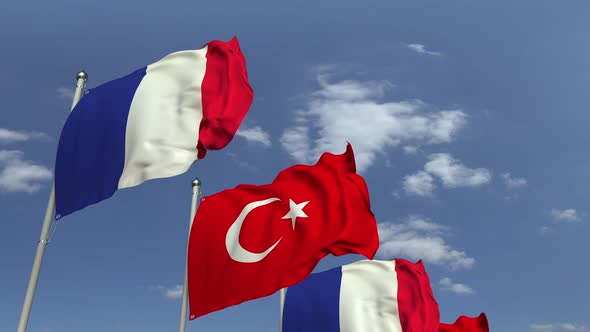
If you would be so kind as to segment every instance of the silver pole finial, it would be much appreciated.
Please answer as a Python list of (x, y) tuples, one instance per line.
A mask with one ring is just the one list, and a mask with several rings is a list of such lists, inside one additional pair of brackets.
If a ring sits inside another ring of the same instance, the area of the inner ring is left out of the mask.
[(87, 81), (88, 77), (88, 74), (83, 70), (82, 70), (76, 74), (76, 80), (84, 79), (82, 80)]
[(195, 178), (192, 182), (192, 186), (195, 187), (200, 187), (202, 183), (198, 178)]

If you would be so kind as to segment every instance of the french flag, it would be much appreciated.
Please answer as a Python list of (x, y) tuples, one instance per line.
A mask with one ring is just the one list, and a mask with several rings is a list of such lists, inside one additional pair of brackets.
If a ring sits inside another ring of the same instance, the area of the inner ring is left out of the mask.
[(217, 150), (226, 146), (234, 136), (253, 101), (253, 93), (248, 80), (245, 60), (236, 37), (227, 42), (213, 40), (200, 49), (175, 52), (126, 76), (106, 83), (88, 91), (73, 109), (63, 128), (58, 145), (55, 169), (55, 198), (57, 219), (112, 196), (117, 189), (132, 187), (151, 179), (175, 176), (186, 172), (195, 161), (204, 157), (207, 150)]
[(434, 332), (439, 330), (440, 317), (438, 305), (433, 296), (429, 278), (421, 261), (414, 263), (401, 259), (396, 259), (391, 261), (363, 260), (322, 272), (309, 275), (304, 281), (287, 289), (285, 298), (282, 303), (282, 332)]

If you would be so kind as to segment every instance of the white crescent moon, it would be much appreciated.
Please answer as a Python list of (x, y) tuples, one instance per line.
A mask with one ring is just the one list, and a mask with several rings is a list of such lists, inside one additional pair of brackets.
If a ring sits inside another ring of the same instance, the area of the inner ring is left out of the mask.
[(258, 253), (251, 252), (242, 247), (239, 242), (239, 236), (243, 222), (249, 213), (253, 210), (257, 208), (271, 203), (280, 200), (279, 198), (269, 198), (269, 199), (251, 202), (245, 206), (237, 218), (229, 228), (226, 234), (225, 245), (226, 243), (226, 249), (233, 260), (244, 263), (255, 263), (265, 258), (278, 244), (281, 241), (282, 237), (266, 250), (264, 252)]

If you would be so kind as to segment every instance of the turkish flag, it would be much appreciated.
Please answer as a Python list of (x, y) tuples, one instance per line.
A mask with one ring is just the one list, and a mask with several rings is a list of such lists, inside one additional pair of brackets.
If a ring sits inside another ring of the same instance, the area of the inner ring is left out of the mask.
[(352, 147), (348, 144), (346, 152), (340, 155), (324, 153), (314, 166), (296, 165), (281, 171), (271, 184), (258, 186), (252, 185), (243, 185), (203, 198), (194, 219), (189, 239), (188, 254), (188, 286), (191, 320), (208, 313), (250, 300), (270, 295), (283, 288), (295, 285), (307, 277), (322, 258), (329, 254), (338, 256), (350, 253), (361, 254), (370, 259), (374, 257), (379, 245), (376, 221), (371, 211), (368, 190), (364, 179), (357, 174)]
[(439, 332), (489, 332), (488, 320), (485, 313), (481, 313), (478, 317), (474, 318), (465, 316), (461, 316), (452, 324), (447, 324), (441, 323), (439, 327)]

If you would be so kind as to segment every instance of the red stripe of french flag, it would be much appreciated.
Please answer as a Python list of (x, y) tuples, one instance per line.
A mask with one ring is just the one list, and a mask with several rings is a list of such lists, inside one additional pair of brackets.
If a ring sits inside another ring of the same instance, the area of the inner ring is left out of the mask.
[(223, 148), (230, 142), (237, 131), (253, 100), (253, 91), (249, 84), (246, 66), (245, 58), (241, 51), (237, 38), (233, 37), (229, 42), (216, 41), (208, 42), (206, 70), (201, 89), (202, 95), (203, 118), (200, 124), (198, 150), (198, 159), (203, 158), (207, 150), (217, 150)]

